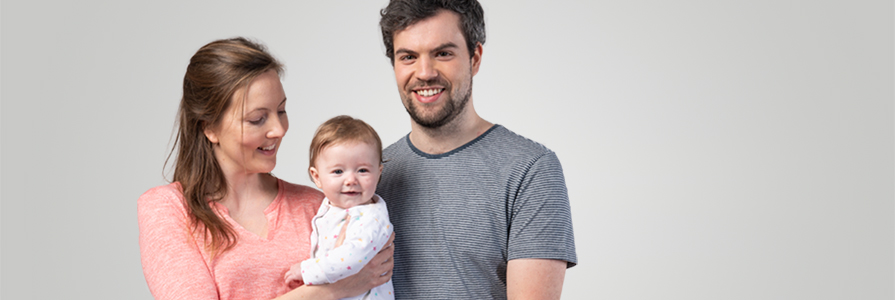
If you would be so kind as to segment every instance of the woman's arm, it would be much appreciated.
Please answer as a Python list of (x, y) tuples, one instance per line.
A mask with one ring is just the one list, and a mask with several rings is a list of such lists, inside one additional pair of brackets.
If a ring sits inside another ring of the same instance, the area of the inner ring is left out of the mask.
[(275, 299), (277, 300), (298, 299), (339, 299), (358, 295), (387, 282), (391, 279), (394, 264), (393, 260), (394, 248), (392, 244), (394, 240), (394, 232), (383, 249), (368, 262), (357, 274), (349, 276), (343, 279), (331, 284), (312, 286), (302, 286), (291, 291)]
[(157, 299), (218, 299), (216, 285), (207, 265), (197, 245), (190, 234), (188, 220), (180, 192), (171, 185), (155, 187), (143, 194), (138, 201), (139, 242), (144, 275), (151, 293)]

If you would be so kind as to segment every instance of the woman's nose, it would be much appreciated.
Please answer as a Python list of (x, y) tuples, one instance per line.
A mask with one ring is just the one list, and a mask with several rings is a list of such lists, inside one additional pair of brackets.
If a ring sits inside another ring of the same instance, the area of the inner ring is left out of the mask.
[(269, 122), (273, 124), (271, 128), (268, 130), (267, 135), (268, 138), (282, 138), (284, 135), (286, 131), (286, 127), (281, 123), (283, 122)]

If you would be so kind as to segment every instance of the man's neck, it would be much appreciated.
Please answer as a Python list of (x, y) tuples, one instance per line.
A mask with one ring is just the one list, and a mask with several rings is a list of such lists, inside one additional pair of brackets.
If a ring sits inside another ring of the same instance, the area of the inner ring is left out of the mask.
[(428, 128), (420, 125), (412, 121), (412, 130), (410, 134), (410, 139), (413, 145), (418, 149), (429, 154), (442, 154), (455, 149), (471, 141), (484, 133), (494, 125), (483, 119), (474, 113), (459, 117), (452, 122), (437, 128)]

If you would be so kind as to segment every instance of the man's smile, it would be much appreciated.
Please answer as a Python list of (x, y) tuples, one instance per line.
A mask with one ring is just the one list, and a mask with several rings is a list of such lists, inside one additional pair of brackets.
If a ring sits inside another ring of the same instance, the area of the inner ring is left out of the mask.
[(417, 90), (414, 92), (421, 96), (425, 97), (429, 97), (439, 93), (443, 91), (445, 89), (443, 88), (429, 88), (427, 89)]

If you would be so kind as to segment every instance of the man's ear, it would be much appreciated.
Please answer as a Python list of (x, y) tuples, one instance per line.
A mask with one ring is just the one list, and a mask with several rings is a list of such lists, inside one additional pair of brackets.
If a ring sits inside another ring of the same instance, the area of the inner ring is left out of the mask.
[(322, 189), (323, 188), (321, 183), (319, 179), (319, 174), (316, 168), (312, 166), (313, 167), (309, 167), (308, 171), (312, 180), (318, 188)]
[(477, 43), (474, 51), (470, 59), (471, 61), (471, 67), (472, 75), (476, 75), (479, 70), (479, 67), (481, 63), (482, 54), (483, 52), (483, 48), (481, 43)]
[(203, 132), (207, 139), (213, 144), (218, 144), (219, 140), (214, 130), (207, 123), (203, 123), (204, 128)]

